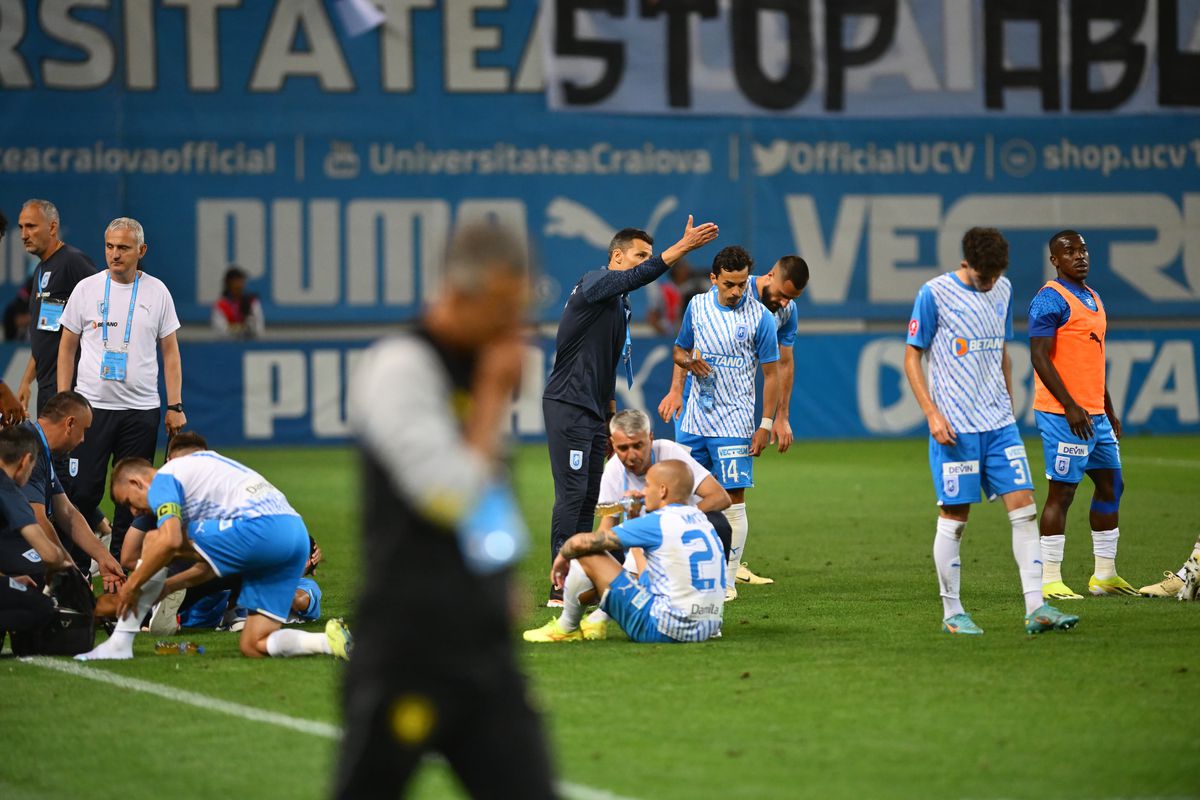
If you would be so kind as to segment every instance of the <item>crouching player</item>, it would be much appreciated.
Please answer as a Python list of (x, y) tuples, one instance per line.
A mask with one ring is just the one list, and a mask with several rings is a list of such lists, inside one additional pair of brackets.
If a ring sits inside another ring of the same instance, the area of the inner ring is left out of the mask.
[[(571, 560), (577, 560), (601, 597), (600, 606), (634, 642), (700, 642), (720, 633), (726, 581), (722, 543), (703, 512), (687, 504), (694, 487), (693, 475), (684, 461), (666, 460), (653, 465), (646, 474), (644, 499), (646, 514), (607, 530), (575, 534), (563, 545), (552, 566), (551, 581), (557, 587), (563, 587)], [(636, 579), (607, 552), (634, 547), (642, 547), (646, 566)]]
[(140, 621), (163, 591), (167, 576), (166, 565), (176, 557), (202, 562), (211, 577), (244, 576), (239, 601), (251, 611), (240, 637), (240, 651), (247, 657), (330, 654), (347, 659), (350, 646), (349, 632), (340, 620), (330, 620), (323, 634), (281, 629), (291, 610), (294, 593), (309, 557), (309, 537), (304, 523), (279, 490), (254, 471), (209, 449), (172, 459), (159, 470), (141, 458), (124, 458), (115, 465), (111, 478), (113, 501), (137, 514), (155, 513), (159, 528), (146, 536), (142, 560), (119, 593), (118, 623), (112, 636), (92, 651), (75, 657), (80, 660), (129, 659)]

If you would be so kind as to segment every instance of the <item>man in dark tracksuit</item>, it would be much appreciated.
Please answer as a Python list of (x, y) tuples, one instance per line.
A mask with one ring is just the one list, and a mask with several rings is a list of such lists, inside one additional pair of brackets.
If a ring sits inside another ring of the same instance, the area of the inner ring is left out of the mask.
[[(615, 412), (615, 382), (619, 364), (631, 386), (632, 380), (631, 345), (628, 330), (630, 311), (627, 293), (655, 281), (683, 256), (717, 238), (718, 228), (713, 222), (694, 226), (690, 215), (683, 237), (659, 256), (652, 257), (653, 239), (645, 232), (631, 227), (619, 231), (610, 243), (608, 266), (586, 272), (572, 290), (564, 309), (557, 333), (555, 362), (543, 394), (543, 407), (555, 493), (551, 530), (551, 561), (565, 540), (576, 533), (591, 530), (609, 436), (605, 420)], [(550, 605), (561, 605), (561, 590), (551, 589)]]

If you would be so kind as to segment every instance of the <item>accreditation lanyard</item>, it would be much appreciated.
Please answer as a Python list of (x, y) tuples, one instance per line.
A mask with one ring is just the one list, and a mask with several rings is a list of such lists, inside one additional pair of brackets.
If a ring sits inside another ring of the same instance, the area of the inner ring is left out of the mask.
[[(105, 351), (108, 351), (108, 318), (111, 281), (111, 274), (106, 274), (105, 291), (102, 312), (102, 337)], [(126, 352), (130, 341), (132, 320), (134, 312), (140, 277), (140, 272), (135, 277), (129, 305), (123, 344)]]
[(48, 477), (46, 493), (46, 512), (48, 517), (53, 516), (52, 511), (51, 495), (56, 475), (53, 464), (53, 457), (46, 437), (39, 423), (35, 421), (33, 425), (42, 443), (48, 469), (49, 473)]
[(40, 265), (36, 275), (34, 289), (36, 298), (39, 304), (39, 312), (36, 326), (38, 330), (53, 332), (59, 331), (61, 327), (61, 319), (65, 306), (64, 302), (51, 299), (50, 294), (46, 289), (43, 282), (48, 283), (49, 276)]

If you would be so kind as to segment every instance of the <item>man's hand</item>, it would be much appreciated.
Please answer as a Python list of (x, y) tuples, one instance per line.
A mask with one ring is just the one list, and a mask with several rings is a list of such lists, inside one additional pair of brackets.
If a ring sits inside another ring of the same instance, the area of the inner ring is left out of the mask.
[(1119, 418), (1114, 414), (1109, 414), (1108, 417), (1114, 433), (1115, 438), (1119, 441), (1122, 435), (1122, 427)]
[(137, 602), (141, 593), (141, 586), (134, 587), (131, 582), (126, 581), (122, 586), (117, 595), (117, 609), (116, 618), (120, 621), (127, 613), (136, 609)]
[(555, 558), (551, 568), (550, 577), (551, 583), (557, 589), (563, 588), (565, 582), (565, 578), (569, 570), (570, 562), (560, 552)]
[(304, 575), (311, 574), (323, 560), (323, 553), (320, 548), (319, 544), (315, 544), (306, 563)]
[(182, 430), (186, 426), (187, 420), (185, 413), (181, 411), (168, 410), (165, 415), (164, 420), (165, 427), (168, 437), (172, 437)]
[(704, 223), (698, 226), (693, 226), (693, 216), (689, 215), (683, 236), (679, 244), (688, 252), (698, 249), (716, 239), (719, 233), (718, 226), (713, 222)]
[(954, 446), (956, 443), (956, 434), (949, 422), (940, 411), (934, 410), (928, 417), (928, 424), (930, 433), (938, 444)]
[(98, 561), (105, 593), (113, 593), (117, 591), (125, 581), (126, 576), (124, 571), (118, 562), (109, 554), (105, 552), (103, 560)]
[(28, 407), (31, 396), (31, 387), (29, 383), (23, 381), (19, 384), (16, 397), (18, 402), (23, 409), (27, 409)]
[(769, 444), (770, 436), (770, 432), (762, 428), (758, 428), (752, 436), (750, 445), (749, 452), (752, 457), (759, 457)]
[(665, 395), (658, 406), (658, 412), (661, 419), (665, 422), (669, 423), (674, 419), (678, 417), (682, 410), (683, 404), (682, 393), (672, 390)]
[(27, 415), (25, 407), (12, 392), (7, 384), (0, 382), (0, 417), (5, 425), (14, 425), (26, 419)]
[(1094, 428), (1090, 417), (1084, 409), (1076, 403), (1064, 408), (1066, 422), (1074, 435), (1081, 439), (1088, 440), (1094, 438)]
[(29, 589), (37, 590), (37, 584), (30, 576), (24, 575), (16, 575), (14, 576), (6, 576), (10, 580), (22, 585)]
[(703, 358), (703, 356), (688, 357), (690, 358), (681, 366), (686, 370), (699, 378), (703, 378), (708, 376), (712, 373), (712, 369)]
[(778, 417), (774, 420), (771, 432), (771, 443), (777, 443), (779, 453), (785, 453), (790, 447), (793, 441), (793, 434), (789, 423), (786, 418)]

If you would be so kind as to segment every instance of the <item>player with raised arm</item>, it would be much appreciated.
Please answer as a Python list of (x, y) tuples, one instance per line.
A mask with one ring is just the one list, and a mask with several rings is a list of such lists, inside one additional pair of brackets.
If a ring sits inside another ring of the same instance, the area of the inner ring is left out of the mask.
[[(1079, 621), (1042, 602), (1042, 573), (1033, 489), (1026, 452), (1014, 419), (1011, 395), (1011, 365), (1005, 342), (1013, 337), (1011, 284), (1003, 274), (1008, 265), (1008, 243), (997, 229), (975, 227), (963, 235), (963, 259), (957, 269), (930, 280), (918, 292), (908, 330), (905, 370), (910, 386), (927, 419), (930, 432), (929, 459), (939, 510), (933, 552), (943, 606), (943, 630), (952, 634), (978, 635), (983, 633), (962, 606), (960, 598), (961, 572), (960, 547), (971, 504), (982, 501), (982, 492), (1003, 498), (1012, 529), (1012, 548), (1020, 575), (1025, 605), (1025, 626), (1027, 633), (1069, 629)], [(921, 358), (928, 353), (930, 380), (927, 386)]]
[(243, 574), (239, 602), (250, 611), (239, 641), (241, 653), (248, 657), (283, 657), (326, 654), (348, 659), (351, 636), (341, 620), (330, 620), (323, 634), (281, 629), (291, 611), (293, 596), (310, 554), (309, 537), (303, 521), (280, 491), (258, 473), (209, 449), (174, 458), (157, 470), (146, 460), (130, 456), (115, 464), (111, 477), (113, 501), (137, 514), (156, 514), (158, 528), (145, 536), (142, 560), (119, 592), (117, 627), (109, 639), (77, 660), (130, 659), (133, 655), (133, 642), (142, 619), (163, 592), (167, 577), (167, 564), (177, 557), (204, 563), (209, 578)]
[[(728, 494), (711, 473), (691, 457), (686, 448), (670, 440), (652, 438), (650, 418), (640, 409), (625, 409), (615, 415), (609, 425), (614, 453), (605, 466), (597, 506), (597, 516), (601, 517), (599, 531), (610, 531), (619, 524), (639, 515), (643, 508), (647, 473), (654, 464), (667, 460), (678, 460), (687, 465), (692, 474), (694, 486), (689, 503), (705, 514), (721, 541), (724, 558), (729, 556), (731, 529), (723, 513), (731, 504)], [(562, 614), (539, 628), (525, 631), (524, 640), (532, 642), (568, 641), (605, 638), (608, 615), (598, 609), (582, 620), (583, 607), (596, 601), (589, 591), (594, 588), (577, 561), (573, 561), (564, 580), (564, 605)], [(641, 551), (636, 549), (626, 556), (625, 567), (640, 574), (644, 566)]]
[(1082, 599), (1062, 580), (1061, 567), (1065, 545), (1066, 514), (1085, 473), (1092, 479), (1094, 490), (1090, 511), (1095, 567), (1087, 586), (1092, 595), (1138, 595), (1138, 591), (1117, 575), (1115, 563), (1119, 538), (1118, 509), (1124, 487), (1119, 450), (1121, 425), (1106, 387), (1105, 339), (1107, 324), (1105, 308), (1099, 297), (1085, 282), (1090, 267), (1086, 243), (1078, 232), (1064, 229), (1049, 239), (1050, 261), (1058, 274), (1035, 295), (1028, 312), (1031, 358), (1035, 371), (1035, 419), (1042, 439), (1049, 490), (1041, 521), (1041, 547), (1044, 564), (1043, 596), (1049, 599)]
[[(753, 260), (742, 247), (732, 246), (722, 249), (713, 260), (711, 276), (714, 288), (690, 301), (674, 346), (674, 363), (693, 375), (693, 387), (684, 406), (676, 441), (689, 448), (693, 457), (712, 472), (729, 494), (733, 504), (725, 512), (733, 531), (728, 564), (727, 599), (737, 598), (735, 582), (748, 535), (745, 490), (753, 486), (753, 459), (768, 446), (780, 397), (777, 365), (779, 354), (776, 326), (768, 309), (752, 297), (748, 287)], [(760, 363), (763, 371), (763, 418), (755, 428), (755, 379)]]
[[(611, 528), (573, 535), (561, 548), (551, 569), (551, 582), (562, 589), (572, 561), (577, 561), (601, 597), (601, 609), (613, 617), (633, 642), (700, 642), (719, 634), (722, 622), (725, 580), (720, 541), (703, 512), (687, 503), (694, 489), (694, 476), (683, 461), (671, 459), (656, 463), (646, 474), (645, 507), (649, 513)], [(634, 547), (643, 548), (646, 568), (635, 579), (609, 552)]]

